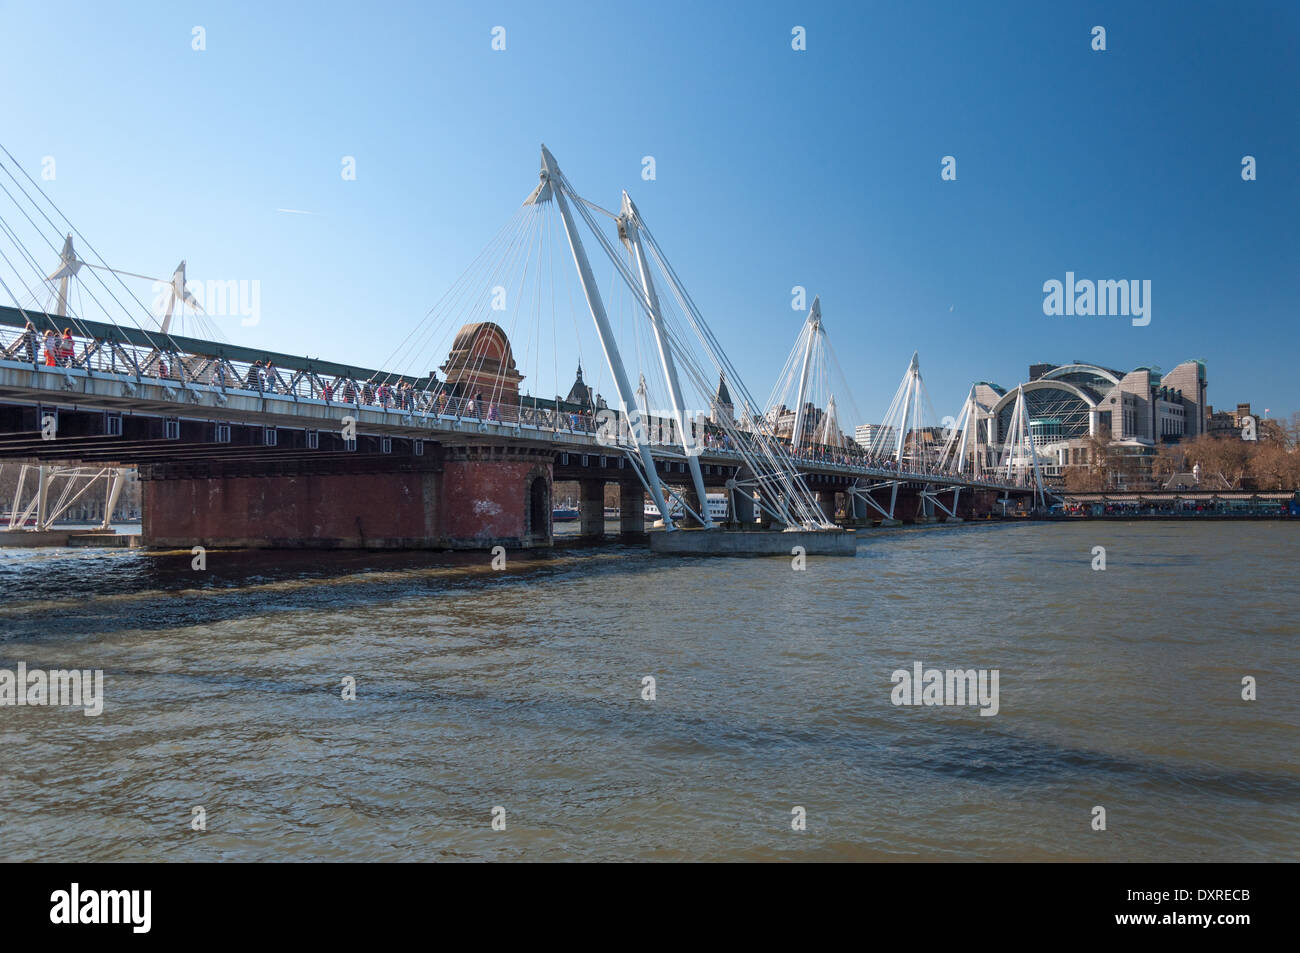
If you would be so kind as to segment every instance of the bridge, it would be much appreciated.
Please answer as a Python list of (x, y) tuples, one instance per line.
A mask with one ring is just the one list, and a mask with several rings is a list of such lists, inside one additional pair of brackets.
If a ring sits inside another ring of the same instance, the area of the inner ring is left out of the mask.
[[(603, 535), (605, 484), (619, 484), (621, 532), (633, 538), (645, 533), (645, 500), (662, 513), (665, 531), (757, 528), (833, 532), (837, 527), (978, 516), (1045, 501), (1036, 457), (1014, 439), (999, 451), (985, 445), (966, 412), (936, 428), (914, 354), (875, 442), (860, 447), (840, 431), (839, 412), (850, 392), (830, 349), (818, 299), (814, 299), (782, 380), (764, 405), (750, 394), (626, 192), (618, 214), (581, 199), (544, 146), (540, 181), (509, 224), (411, 334), (395, 367), (369, 368), (173, 333), (173, 313), (203, 312), (186, 288), (184, 261), (175, 273), (162, 319), (144, 308), (120, 271), (109, 266), (5, 150), (0, 188), (24, 216), (0, 220), (14, 250), (0, 255), (13, 274), (0, 282), (13, 304), (0, 306), (0, 459), (34, 468), (30, 499), (15, 499), (10, 527), (49, 525), (77, 482), (103, 479), (110, 499), (123, 468), (136, 467), (143, 485), (144, 540), (152, 546), (488, 548), (550, 546), (554, 482), (577, 481), (582, 535)], [(598, 352), (598, 367), (616, 392), (612, 407), (579, 377), (567, 397), (530, 397), (519, 384), (551, 363), (572, 362)], [(537, 344), (545, 310), (560, 311), (565, 273), (595, 335), (583, 355), (583, 332), (554, 331), (550, 354)], [(601, 293), (586, 251), (579, 219), (612, 266), (614, 277)], [(81, 280), (103, 317), (73, 306), (72, 279)], [(726, 493), (727, 517), (715, 523), (705, 502), (709, 491)], [(555, 269), (556, 236), (571, 262), (574, 270)], [(42, 242), (58, 266), (46, 274), (37, 256)], [(612, 219), (617, 241), (606, 235), (595, 216)], [(636, 355), (637, 388), (623, 355)], [(496, 307), (506, 297), (532, 306)], [(98, 261), (82, 260), (79, 243)], [(526, 341), (523, 367), (515, 350)]]

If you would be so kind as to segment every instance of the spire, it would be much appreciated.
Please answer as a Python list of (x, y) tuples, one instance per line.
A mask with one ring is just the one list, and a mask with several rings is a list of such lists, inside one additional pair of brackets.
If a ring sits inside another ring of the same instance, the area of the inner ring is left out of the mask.
[(592, 406), (593, 399), (591, 388), (587, 386), (583, 380), (581, 364), (579, 363), (577, 370), (576, 379), (566, 399), (570, 403), (574, 403), (586, 407)]
[(732, 407), (733, 403), (725, 382), (725, 375), (720, 374), (719, 383), (716, 394), (715, 401), (719, 406)]

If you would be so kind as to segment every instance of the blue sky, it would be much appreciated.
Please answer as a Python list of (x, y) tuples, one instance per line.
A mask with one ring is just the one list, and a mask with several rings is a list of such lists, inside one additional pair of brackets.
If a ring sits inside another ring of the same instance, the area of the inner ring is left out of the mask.
[[(256, 327), (224, 326), (228, 339), (258, 347), (378, 365), (472, 260), (535, 184), (539, 143), (546, 142), (583, 195), (609, 207), (628, 188), (754, 394), (767, 395), (803, 318), (790, 308), (792, 285), (821, 295), (827, 328), (864, 417), (881, 417), (914, 348), (939, 414), (954, 413), (974, 379), (1015, 386), (1031, 362), (1087, 360), (1123, 369), (1206, 359), (1213, 405), (1248, 401), (1277, 415), (1297, 410), (1295, 280), (1300, 274), (1300, 124), (1296, 120), (1300, 5), (1289, 3), (512, 4), (36, 3), (0, 1), (0, 140), (34, 176), (52, 155), (58, 172), (46, 191), (115, 266), (164, 275), (184, 256), (192, 278), (260, 279), (263, 317)], [(1043, 282), (1066, 275), (1152, 281), (1151, 325), (1134, 328), (1126, 317), (1045, 317)], [(1258, 181), (1241, 180), (1242, 156), (1257, 157)], [(940, 181), (941, 158), (956, 157), (957, 180)], [(791, 50), (792, 26), (807, 28), (807, 51)], [(1107, 28), (1107, 51), (1091, 50), (1091, 28)], [(356, 156), (357, 180), (341, 178), (341, 156)], [(656, 157), (656, 181), (641, 181), (643, 155)], [(506, 27), (506, 51), (491, 50), (491, 29)], [(206, 29), (206, 50), (191, 49), (193, 26)]]

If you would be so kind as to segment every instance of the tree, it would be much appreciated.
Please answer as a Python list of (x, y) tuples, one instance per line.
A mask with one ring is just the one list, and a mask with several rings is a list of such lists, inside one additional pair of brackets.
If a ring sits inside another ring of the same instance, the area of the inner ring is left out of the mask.
[(1282, 425), (1283, 432), (1289, 447), (1294, 448), (1300, 447), (1300, 410), (1292, 413)]
[(1183, 448), (1175, 444), (1162, 444), (1158, 448), (1152, 462), (1152, 474), (1161, 486), (1168, 482), (1169, 478), (1186, 470), (1185, 453)]
[(1270, 441), (1256, 445), (1250, 452), (1247, 470), (1248, 476), (1258, 490), (1293, 490), (1300, 486), (1300, 453), (1294, 450), (1288, 450), (1280, 442)]

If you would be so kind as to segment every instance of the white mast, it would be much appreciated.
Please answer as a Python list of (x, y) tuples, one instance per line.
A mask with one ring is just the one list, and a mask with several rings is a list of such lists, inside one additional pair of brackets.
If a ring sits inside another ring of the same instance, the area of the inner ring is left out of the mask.
[(186, 288), (186, 263), (183, 259), (174, 272), (171, 282), (165, 314), (161, 323), (161, 333), (168, 334), (174, 307), (179, 300), (183, 308), (187, 304), (199, 312), (203, 312), (203, 308), (191, 293)]
[(642, 248), (639, 233), (639, 214), (628, 194), (624, 190), (619, 221), (621, 236), (635, 256), (644, 293), (650, 322), (654, 333), (676, 421), (700, 508), (699, 515), (705, 528), (711, 528), (715, 526), (708, 512), (707, 497), (698, 460), (699, 446), (693, 447), (687, 437), (685, 411), (679, 382), (670, 344), (663, 328), (659, 302)]
[(59, 281), (55, 310), (55, 314), (61, 317), (67, 317), (69, 278), (76, 275), (82, 264), (74, 251), (72, 233), (68, 233), (60, 257), (60, 266), (48, 276), (47, 281)]
[(633, 439), (637, 445), (648, 488), (669, 532), (674, 530), (670, 509), (666, 504), (651, 451), (646, 439), (645, 426), (624, 366), (591, 268), (564, 195), (561, 174), (555, 159), (543, 144), (541, 151), (541, 182), (524, 204), (539, 204), (553, 197), (559, 210), (584, 293), (608, 364), (611, 370)]
[(903, 460), (903, 451), (907, 432), (909, 428), (909, 411), (913, 406), (915, 392), (919, 375), (919, 352), (914, 351), (906, 376), (904, 402), (902, 413), (899, 419), (899, 432), (896, 439), (896, 448), (895, 457), (901, 468)]
[(804, 423), (808, 377), (815, 340), (821, 328), (820, 297), (815, 295), (807, 320), (807, 337), (796, 403), (794, 424), (791, 439), (791, 447), (797, 454), (802, 435)]

